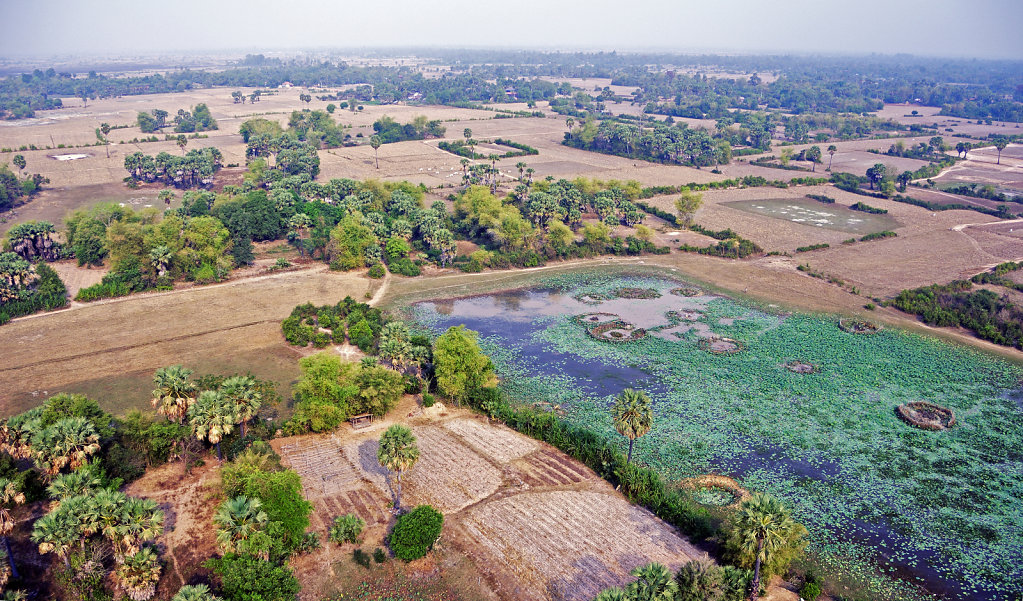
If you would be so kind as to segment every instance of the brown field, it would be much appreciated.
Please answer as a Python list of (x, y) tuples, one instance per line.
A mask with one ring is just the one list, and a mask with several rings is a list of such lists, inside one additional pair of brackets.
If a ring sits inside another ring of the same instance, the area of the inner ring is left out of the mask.
[(97, 399), (104, 408), (116, 414), (131, 408), (146, 407), (155, 368), (180, 363), (201, 373), (249, 372), (282, 384), (281, 393), (298, 376), (297, 354), (283, 344), (278, 323), (297, 305), (308, 301), (318, 304), (335, 303), (348, 294), (361, 301), (371, 281), (353, 274), (337, 274), (318, 268), (238, 280), (222, 284), (73, 305), (70, 309), (18, 319), (0, 329), (0, 348), (4, 348), (4, 360), (0, 370), (0, 416), (9, 416), (31, 407), (57, 392), (83, 392)]
[[(453, 548), (468, 556), (484, 575), (497, 598), (512, 600), (588, 600), (605, 587), (629, 582), (628, 570), (654, 560), (674, 568), (704, 554), (677, 534), (675, 530), (645, 510), (631, 505), (587, 468), (553, 448), (467, 412), (450, 410), (439, 405), (421, 412), (414, 403), (405, 402), (399, 410), (413, 409), (411, 422), (421, 450), (421, 458), (405, 477), (403, 506), (431, 503), (445, 514), (445, 528), (439, 546)], [(286, 463), (301, 474), (306, 497), (315, 504), (314, 530), (321, 531), (337, 514), (356, 513), (368, 523), (363, 543), (378, 544), (394, 519), (389, 506), (393, 496), (390, 481), (376, 461), (376, 439), (389, 423), (389, 419), (357, 433), (346, 427), (330, 436), (307, 436), (272, 441)], [(310, 598), (330, 583), (304, 582), (303, 598)]]

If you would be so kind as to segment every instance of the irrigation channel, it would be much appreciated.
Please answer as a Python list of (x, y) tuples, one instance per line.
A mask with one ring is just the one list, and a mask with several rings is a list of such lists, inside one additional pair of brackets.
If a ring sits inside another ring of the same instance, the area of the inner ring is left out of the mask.
[[(844, 331), (835, 316), (780, 313), (705, 291), (697, 284), (659, 277), (591, 272), (545, 276), (534, 287), (464, 298), (416, 302), (409, 311), (418, 323), (437, 332), (462, 323), (480, 334), (481, 342), (493, 358), (503, 385), (514, 397), (558, 411), (566, 419), (617, 439), (607, 410), (614, 396), (629, 387), (646, 391), (655, 402), (653, 431), (636, 442), (637, 459), (673, 480), (714, 473), (732, 476), (751, 489), (770, 492), (784, 499), (811, 534), (810, 551), (823, 562), (849, 570), (887, 598), (913, 599), (923, 590), (943, 598), (999, 601), (1017, 598), (1023, 576), (1023, 411), (1013, 390), (1023, 378), (1021, 367), (963, 346), (885, 327), (866, 334)], [(954, 410), (957, 422), (948, 430), (926, 431), (898, 419), (897, 406), (924, 400)]]

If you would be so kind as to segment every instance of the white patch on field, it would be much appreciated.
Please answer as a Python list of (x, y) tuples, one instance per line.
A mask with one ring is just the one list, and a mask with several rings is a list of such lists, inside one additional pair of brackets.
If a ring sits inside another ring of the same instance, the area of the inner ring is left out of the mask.
[(85, 154), (63, 154), (61, 155), (50, 155), (50, 157), (59, 161), (64, 161), (75, 160), (87, 158), (91, 155)]

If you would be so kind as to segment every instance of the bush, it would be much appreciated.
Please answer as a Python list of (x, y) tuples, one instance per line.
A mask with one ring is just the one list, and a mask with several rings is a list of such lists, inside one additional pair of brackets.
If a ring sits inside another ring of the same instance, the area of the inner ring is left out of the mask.
[(408, 277), (416, 277), (422, 274), (419, 267), (408, 258), (403, 258), (392, 262), (387, 266), (391, 272)]
[(203, 565), (216, 573), (220, 581), (220, 588), (226, 601), (293, 601), (300, 590), (300, 585), (289, 568), (249, 556), (241, 556), (230, 554), (218, 559), (207, 560)]
[(439, 511), (428, 505), (420, 505), (408, 513), (399, 517), (388, 539), (388, 543), (395, 556), (406, 561), (411, 561), (425, 556), (439, 538), (443, 522), (443, 516)]
[(381, 263), (376, 263), (370, 267), (367, 274), (369, 278), (378, 279), (384, 277), (385, 273), (385, 269)]
[(387, 558), (386, 552), (382, 549), (378, 547), (374, 550), (373, 554), (373, 558), (376, 563), (384, 563)]
[(422, 394), (422, 403), (423, 407), (427, 408), (432, 407), (435, 403), (435, 398), (433, 394), (427, 393)]
[(333, 523), (329, 529), (328, 537), (330, 541), (337, 544), (350, 543), (357, 543), (362, 532), (365, 526), (365, 522), (358, 516), (354, 514), (348, 514), (335, 517)]
[(353, 550), (352, 556), (354, 562), (366, 568), (370, 567), (371, 557), (359, 548)]
[(821, 594), (821, 589), (817, 583), (808, 581), (802, 587), (799, 592), (800, 597), (806, 601), (816, 601)]
[(875, 240), (883, 239), (891, 237), (896, 237), (897, 235), (894, 231), (884, 231), (868, 234), (860, 238), (860, 242), (865, 242)]
[(303, 498), (300, 476), (292, 470), (275, 472), (257, 472), (248, 477), (244, 486), (243, 495), (259, 498), (270, 522), (279, 522), (282, 527), (283, 542), (286, 549), (294, 549), (299, 545), (309, 524), (309, 515), (313, 506)]

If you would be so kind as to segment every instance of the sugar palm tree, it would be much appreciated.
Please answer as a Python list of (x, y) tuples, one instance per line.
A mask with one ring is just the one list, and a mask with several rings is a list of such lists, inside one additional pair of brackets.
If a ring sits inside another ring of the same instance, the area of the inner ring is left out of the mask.
[(149, 256), (150, 263), (157, 271), (158, 278), (164, 278), (167, 274), (168, 270), (173, 259), (173, 254), (169, 247), (165, 245), (159, 245), (150, 250)]
[(673, 601), (678, 585), (671, 571), (663, 565), (656, 562), (635, 568), (629, 573), (638, 578), (626, 588), (626, 595), (630, 601)]
[(303, 235), (308, 229), (312, 227), (313, 222), (309, 215), (302, 213), (297, 213), (289, 219), (288, 223), (289, 231), (293, 234), (298, 248), (300, 252), (300, 256), (304, 256), (304, 250)]
[(626, 388), (616, 399), (611, 409), (613, 423), (618, 432), (629, 439), (629, 448), (627, 458), (627, 463), (631, 463), (631, 458), (635, 439), (644, 435), (650, 431), (653, 417), (649, 398), (644, 392)]
[(5, 478), (0, 478), (0, 536), (3, 540), (3, 549), (6, 554), (6, 560), (10, 567), (10, 572), (17, 580), (19, 576), (12, 556), (8, 537), (15, 527), (15, 522), (9, 512), (9, 508), (25, 503), (26, 498), (16, 482)]
[(380, 340), (378, 352), (380, 358), (390, 363), (392, 368), (400, 371), (411, 358), (412, 350), (407, 326), (402, 321), (394, 321), (386, 323), (380, 333)]
[(226, 553), (240, 553), (246, 550), (248, 541), (253, 534), (262, 531), (268, 520), (267, 514), (261, 509), (261, 501), (257, 498), (251, 498), (244, 496), (237, 496), (223, 503), (214, 517), (214, 523), (216, 527), (216, 539), (222, 551)]
[(411, 429), (403, 425), (395, 424), (388, 428), (381, 437), (378, 453), (378, 460), (381, 466), (396, 474), (397, 484), (397, 492), (395, 500), (395, 508), (401, 509), (402, 474), (413, 467), (419, 457), (420, 452)]
[(375, 159), (375, 165), (376, 169), (379, 169), (378, 152), (379, 147), (382, 145), (382, 141), (380, 137), (376, 135), (371, 137), (370, 142), (371, 147), (374, 149)]
[(521, 161), (516, 163), (516, 167), (519, 172), (519, 181), (522, 182), (524, 175), (524, 171), (527, 166), (528, 165), (524, 162)]
[(132, 601), (146, 601), (154, 596), (160, 576), (161, 568), (158, 556), (152, 548), (147, 547), (125, 558), (123, 562), (115, 569), (115, 576), (118, 584)]
[(831, 166), (833, 161), (833, 157), (837, 150), (837, 146), (833, 145), (828, 145), (827, 151), (830, 156), (829, 160), (829, 164), (827, 170), (831, 172)]
[(64, 562), (66, 567), (71, 568), (68, 554), (73, 545), (80, 540), (80, 533), (71, 521), (67, 512), (58, 512), (48, 513), (35, 522), (30, 540), (38, 545), (39, 554), (56, 553)]
[(92, 422), (82, 416), (62, 419), (49, 426), (38, 431), (32, 438), (31, 444), (37, 465), (50, 477), (56, 476), (65, 466), (74, 470), (86, 464), (91, 456), (100, 449), (99, 436)]
[(123, 550), (124, 554), (129, 555), (138, 553), (145, 543), (155, 540), (163, 531), (164, 513), (158, 507), (155, 501), (148, 499), (128, 497), (118, 513), (117, 518), (117, 523), (113, 529), (114, 541), (114, 548)]
[(181, 364), (157, 369), (154, 375), (154, 382), (157, 388), (153, 392), (152, 404), (159, 414), (163, 415), (172, 422), (181, 423), (184, 419), (190, 406), (195, 402), (196, 385), (189, 378), (193, 371), (183, 368)]
[(743, 551), (754, 556), (754, 573), (748, 600), (755, 601), (759, 597), (761, 563), (766, 561), (771, 554), (786, 544), (790, 532), (796, 525), (785, 506), (777, 499), (764, 493), (756, 493), (740, 505), (735, 520), (735, 536), (737, 536)]
[(231, 432), (236, 422), (235, 406), (217, 391), (208, 390), (202, 392), (196, 401), (188, 410), (187, 416), (193, 432), (196, 438), (202, 441), (206, 441), (216, 446), (218, 460), (222, 461), (223, 458), (220, 445), (222, 438)]
[(47, 494), (59, 504), (59, 502), (77, 496), (88, 495), (101, 487), (101, 482), (90, 469), (84, 469), (56, 476), (47, 489)]
[(180, 588), (171, 601), (221, 601), (219, 597), (215, 596), (210, 590), (208, 586), (204, 584), (198, 585), (187, 585)]
[(611, 587), (600, 592), (594, 599), (594, 601), (631, 601), (631, 599), (623, 589), (616, 587)]
[(246, 376), (235, 376), (225, 380), (220, 386), (219, 391), (224, 398), (234, 406), (236, 418), (240, 424), (242, 439), (246, 436), (248, 423), (256, 414), (261, 406), (262, 400), (262, 395), (258, 389), (253, 378)]

